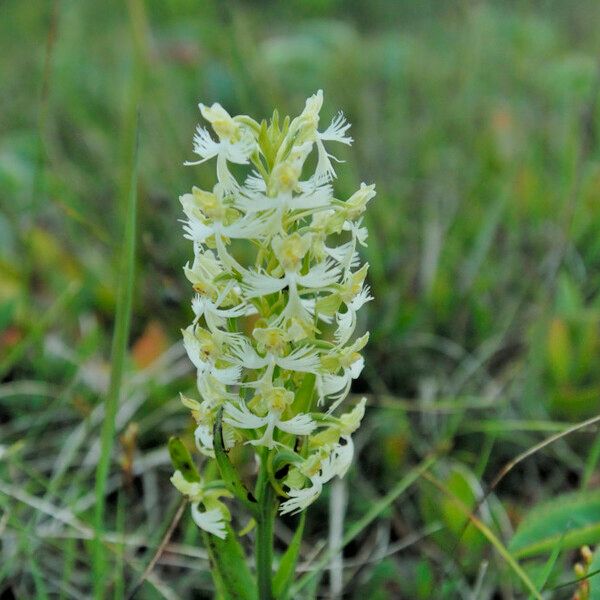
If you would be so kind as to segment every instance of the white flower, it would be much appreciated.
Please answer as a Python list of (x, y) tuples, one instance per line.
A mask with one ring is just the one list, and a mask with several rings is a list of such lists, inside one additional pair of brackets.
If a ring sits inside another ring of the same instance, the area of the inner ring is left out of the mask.
[(227, 251), (226, 242), (230, 239), (261, 239), (264, 235), (265, 225), (268, 221), (268, 217), (264, 215), (249, 215), (230, 221), (231, 213), (230, 205), (231, 201), (226, 198), (226, 191), (222, 184), (216, 184), (212, 193), (203, 191), (196, 188), (193, 194), (185, 194), (181, 199), (187, 219), (183, 221), (184, 225), (185, 238), (190, 239), (198, 246), (202, 246), (210, 239), (214, 239), (219, 259), (229, 268), (243, 273), (244, 269)]
[(333, 412), (345, 398), (350, 391), (352, 380), (357, 379), (360, 375), (364, 367), (364, 359), (361, 357), (355, 360), (350, 366), (343, 368), (343, 372), (341, 375), (329, 374), (322, 374), (320, 373), (316, 375), (316, 383), (318, 395), (318, 404), (321, 405), (326, 398), (334, 401), (328, 410), (328, 413)]
[(226, 319), (231, 318), (235, 318), (255, 313), (256, 311), (253, 306), (240, 302), (234, 306), (223, 308), (220, 306), (228, 301), (228, 297), (235, 288), (235, 283), (231, 281), (219, 291), (217, 298), (213, 301), (209, 296), (198, 294), (192, 299), (192, 308), (195, 315), (194, 324), (196, 324), (201, 317), (205, 318), (206, 323), (211, 331), (214, 332), (223, 327)]
[[(198, 527), (224, 540), (227, 536), (225, 521), (229, 515), (226, 507), (218, 498), (223, 496), (231, 497), (231, 494), (223, 488), (207, 489), (202, 480), (191, 482), (185, 479), (182, 473), (178, 469), (171, 478), (172, 484), (177, 488), (179, 492), (188, 497), (191, 503), (191, 514), (194, 521)], [(205, 507), (204, 511), (199, 510), (201, 505)]]
[(281, 503), (279, 510), (281, 515), (290, 514), (296, 514), (303, 511), (317, 499), (320, 495), (325, 481), (316, 476), (311, 479), (311, 483), (310, 487), (298, 489), (291, 489), (288, 493), (288, 500)]
[(370, 287), (364, 285), (369, 263), (365, 263), (362, 268), (353, 273), (348, 271), (344, 282), (339, 286), (340, 290), (339, 292), (340, 298), (346, 305), (346, 312), (336, 312), (336, 320), (338, 327), (334, 334), (337, 344), (340, 346), (346, 343), (350, 338), (354, 331), (356, 324), (356, 315), (359, 309), (365, 304), (373, 299), (370, 293)]
[(241, 284), (247, 298), (254, 298), (271, 294), (288, 288), (288, 301), (280, 316), (274, 324), (278, 325), (288, 319), (296, 318), (305, 322), (311, 319), (310, 303), (306, 303), (300, 296), (303, 290), (299, 290), (299, 285), (309, 291), (316, 290), (322, 291), (336, 283), (340, 274), (340, 267), (330, 260), (326, 260), (314, 266), (306, 275), (301, 275), (296, 271), (286, 270), (282, 278), (255, 271), (248, 271), (245, 275)]
[(290, 211), (303, 211), (323, 208), (330, 206), (332, 199), (332, 187), (328, 184), (309, 187), (295, 196), (291, 190), (282, 191), (272, 196), (268, 196), (263, 190), (246, 189), (237, 194), (234, 202), (235, 206), (247, 214), (251, 214), (268, 211), (272, 211), (273, 217), (273, 222), (277, 224), (279, 232), (282, 232), (281, 223), (283, 215)]
[[(214, 442), (213, 433), (216, 416), (219, 407), (224, 400), (232, 396), (222, 393), (214, 394), (203, 394), (207, 399), (200, 403), (191, 400), (182, 396), (182, 402), (192, 410), (192, 414), (197, 423), (197, 427), (194, 431), (194, 436), (196, 447), (203, 455), (207, 456), (214, 457)], [(226, 425), (222, 428), (223, 439), (225, 448), (229, 449), (233, 447), (237, 441), (235, 431), (230, 426)]]
[(370, 294), (370, 288), (367, 286), (361, 288), (357, 295), (353, 299), (346, 303), (347, 309), (345, 313), (338, 312), (336, 315), (336, 322), (338, 326), (334, 334), (337, 344), (345, 344), (350, 338), (354, 332), (356, 325), (358, 310), (365, 304), (374, 299)]
[(353, 139), (345, 134), (350, 127), (341, 111), (336, 115), (326, 130), (322, 132), (318, 132), (319, 114), (323, 101), (323, 93), (320, 89), (316, 94), (307, 99), (305, 108), (302, 114), (292, 123), (291, 130), (300, 129), (301, 133), (301, 143), (305, 140), (314, 141), (317, 147), (318, 159), (314, 180), (322, 182), (337, 177), (331, 161), (342, 162), (327, 152), (323, 143), (325, 141), (333, 141), (342, 143), (346, 145), (352, 145)]
[(270, 374), (276, 366), (288, 371), (305, 372), (314, 372), (318, 367), (320, 363), (318, 353), (315, 349), (309, 346), (299, 346), (287, 355), (283, 356), (267, 350), (265, 356), (261, 356), (247, 340), (240, 340), (231, 351), (232, 359), (239, 365), (248, 369), (257, 370), (267, 367)]
[[(256, 440), (251, 440), (247, 443), (258, 446), (264, 446), (272, 448), (279, 444), (273, 439), (273, 433), (275, 428), (294, 435), (309, 435), (317, 425), (309, 415), (301, 413), (287, 420), (281, 418), (283, 413), (293, 398), (294, 394), (282, 388), (273, 388), (270, 392), (267, 402), (269, 406), (267, 416), (259, 417), (250, 411), (244, 402), (237, 407), (230, 403), (225, 404), (224, 422), (241, 429), (251, 429), (255, 430), (267, 426), (262, 436)], [(291, 399), (286, 395), (291, 395)]]
[[(328, 397), (334, 401), (328, 410), (329, 414), (334, 411), (349, 392), (352, 380), (358, 378), (364, 367), (364, 359), (359, 353), (370, 337), (366, 334), (349, 346), (345, 347), (338, 347), (321, 358), (323, 371), (316, 376), (316, 385), (320, 405)], [(336, 374), (341, 371), (340, 375)]]
[[(183, 336), (184, 346), (189, 357), (197, 370), (199, 382), (204, 377), (210, 376), (220, 383), (227, 385), (234, 385), (238, 383), (241, 373), (241, 368), (238, 364), (227, 367), (217, 367), (216, 363), (218, 359), (226, 358), (222, 351), (222, 339), (220, 344), (216, 336), (212, 336), (200, 328), (191, 325), (182, 332)], [(201, 334), (203, 339), (198, 338)]]
[(300, 488), (293, 488), (288, 491), (288, 499), (281, 504), (279, 511), (282, 515), (290, 513), (295, 514), (304, 510), (318, 498), (321, 493), (324, 484), (337, 475), (341, 478), (345, 475), (352, 461), (354, 450), (351, 436), (342, 436), (339, 443), (334, 445), (330, 448), (324, 448), (308, 458), (303, 465), (299, 468), (300, 472), (308, 478), (311, 486)]
[(205, 119), (210, 122), (220, 141), (213, 140), (209, 132), (205, 128), (198, 126), (194, 138), (194, 152), (200, 156), (200, 161), (188, 161), (183, 164), (190, 166), (200, 164), (216, 156), (217, 160), (217, 177), (220, 183), (228, 190), (238, 187), (235, 179), (230, 172), (227, 166), (227, 162), (239, 164), (247, 164), (249, 158), (256, 148), (256, 142), (251, 132), (241, 124), (236, 121), (216, 102), (211, 108), (199, 103), (200, 111)]
[(342, 162), (334, 156), (326, 151), (323, 141), (334, 141), (342, 143), (346, 145), (351, 145), (353, 141), (351, 137), (345, 135), (350, 126), (341, 111), (332, 121), (328, 128), (323, 133), (316, 131), (316, 143), (318, 151), (318, 161), (315, 176), (317, 181), (329, 180), (336, 177), (336, 174), (331, 161)]

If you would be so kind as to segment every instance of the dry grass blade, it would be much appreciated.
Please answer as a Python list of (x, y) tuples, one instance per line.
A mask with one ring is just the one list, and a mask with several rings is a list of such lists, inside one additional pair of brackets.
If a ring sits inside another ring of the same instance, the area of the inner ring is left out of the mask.
[(188, 501), (182, 500), (179, 505), (156, 551), (138, 581), (127, 596), (127, 600), (132, 600), (141, 588), (144, 582), (149, 576), (167, 547), (174, 532), (181, 519)]

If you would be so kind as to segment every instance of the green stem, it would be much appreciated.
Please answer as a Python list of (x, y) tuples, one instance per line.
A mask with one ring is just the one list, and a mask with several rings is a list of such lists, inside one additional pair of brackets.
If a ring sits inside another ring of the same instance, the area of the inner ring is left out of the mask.
[(274, 491), (269, 481), (267, 464), (268, 460), (268, 450), (265, 448), (261, 455), (261, 465), (256, 487), (256, 494), (259, 506), (256, 530), (256, 563), (259, 600), (272, 600), (272, 566), (273, 544), (273, 528), (275, 512)]

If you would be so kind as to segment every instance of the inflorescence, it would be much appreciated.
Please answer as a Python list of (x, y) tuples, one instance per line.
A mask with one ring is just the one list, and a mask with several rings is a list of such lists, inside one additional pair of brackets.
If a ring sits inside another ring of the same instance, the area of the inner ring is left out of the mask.
[[(324, 131), (319, 131), (319, 114), (324, 97), (321, 90), (309, 98), (300, 116), (280, 120), (276, 111), (268, 124), (243, 115), (231, 117), (219, 104), (199, 105), (202, 116), (210, 123), (217, 139), (205, 128), (199, 126), (193, 142), (198, 164), (216, 158), (217, 182), (211, 192), (195, 188), (180, 198), (185, 215), (184, 236), (193, 242), (194, 260), (183, 269), (195, 292), (192, 302), (194, 320), (183, 332), (184, 347), (197, 370), (197, 385), (201, 400), (181, 397), (196, 421), (195, 440), (198, 451), (214, 459), (214, 432), (218, 414), (225, 450), (240, 444), (251, 444), (258, 453), (276, 454), (284, 452), (289, 467), (283, 480), (272, 482), (281, 497), (280, 514), (301, 512), (319, 496), (326, 481), (345, 475), (353, 456), (352, 434), (360, 425), (366, 402), (364, 398), (351, 410), (337, 417), (333, 414), (364, 367), (360, 352), (367, 343), (368, 333), (352, 341), (357, 322), (357, 311), (372, 298), (365, 282), (368, 264), (360, 265), (358, 246), (366, 244), (367, 232), (361, 221), (367, 204), (375, 195), (374, 185), (362, 185), (347, 201), (335, 198), (331, 182), (336, 176), (332, 161), (339, 162), (326, 148), (329, 143), (352, 144), (347, 121), (340, 112)], [(224, 539), (230, 514), (222, 499), (231, 495), (227, 488), (204, 481), (188, 481), (178, 469), (172, 478), (173, 484), (192, 501), (192, 518), (201, 529)], [(244, 185), (237, 181), (246, 169)], [(306, 175), (310, 163), (312, 175)]]

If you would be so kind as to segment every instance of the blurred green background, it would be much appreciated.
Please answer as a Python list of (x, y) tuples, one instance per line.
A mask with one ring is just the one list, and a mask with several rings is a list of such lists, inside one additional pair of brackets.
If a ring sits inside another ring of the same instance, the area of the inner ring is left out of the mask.
[[(423, 456), (439, 451), (434, 475), (470, 508), (506, 462), (548, 436), (600, 412), (600, 36), (600, 2), (317, 0), (214, 2), (191, 0), (54, 0), (27, 2), (2, 0), (0, 10), (0, 598), (81, 598), (90, 593), (90, 536), (94, 498), (94, 474), (108, 380), (120, 257), (123, 251), (124, 209), (131, 172), (129, 157), (137, 106), (140, 114), (136, 272), (130, 343), (117, 422), (118, 434), (108, 484), (106, 541), (111, 550), (110, 591), (118, 598), (138, 578), (169, 523), (179, 498), (167, 479), (171, 472), (165, 445), (170, 434), (193, 431), (177, 393), (193, 389), (194, 378), (179, 342), (179, 329), (190, 321), (189, 289), (181, 268), (192, 252), (181, 234), (179, 194), (212, 182), (214, 165), (183, 167), (193, 157), (191, 138), (200, 119), (197, 102), (220, 102), (230, 112), (268, 118), (274, 108), (297, 115), (309, 94), (325, 90), (324, 120), (342, 108), (353, 125), (354, 146), (343, 153), (336, 186), (343, 198), (363, 181), (377, 183), (378, 195), (367, 213), (369, 280), (376, 300), (365, 308), (362, 327), (371, 331), (365, 370), (354, 391), (369, 395), (367, 422), (357, 436), (358, 458), (348, 478), (347, 524), (354, 522)], [(520, 581), (475, 528), (464, 529), (464, 515), (425, 480), (414, 486), (346, 548), (345, 589), (331, 592), (335, 598), (525, 598)], [(478, 513), (506, 545), (531, 507), (568, 492), (584, 499), (596, 538), (583, 535), (561, 546), (553, 561), (535, 557), (523, 564), (534, 580), (546, 568), (546, 589), (571, 580), (576, 545), (600, 539), (597, 463), (600, 445), (593, 428), (560, 439), (514, 467)], [(197, 531), (186, 515), (139, 597), (211, 598), (211, 583)], [(302, 558), (306, 566), (327, 537), (327, 493), (312, 510)], [(573, 584), (544, 597), (570, 598)], [(332, 589), (325, 574), (316, 593), (326, 595)], [(277, 533), (283, 545), (290, 531), (284, 521)], [(558, 541), (571, 525), (557, 526)]]

